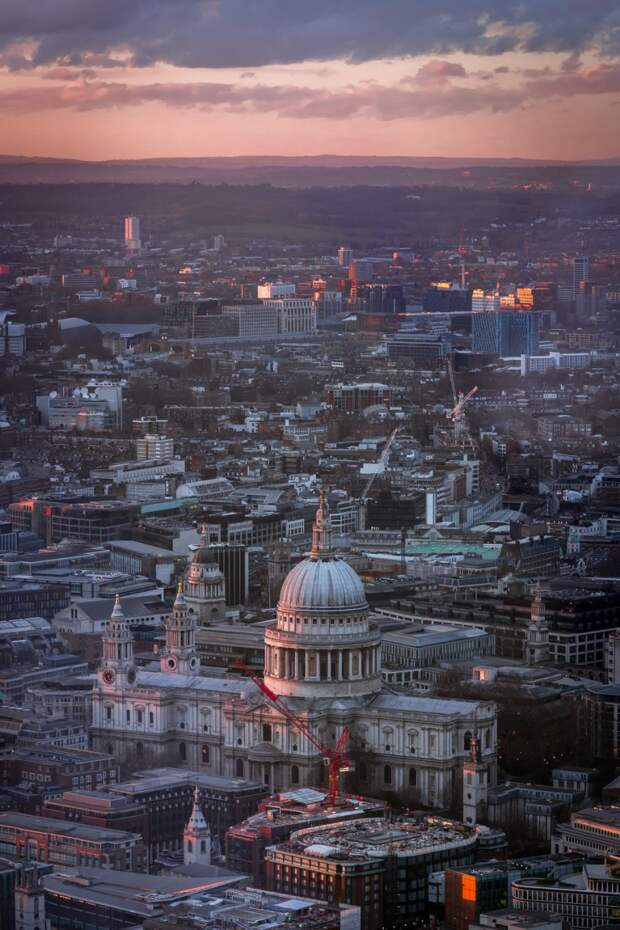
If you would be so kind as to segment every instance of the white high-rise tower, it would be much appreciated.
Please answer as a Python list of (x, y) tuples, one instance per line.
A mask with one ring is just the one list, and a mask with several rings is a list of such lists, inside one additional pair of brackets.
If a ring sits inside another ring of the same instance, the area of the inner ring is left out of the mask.
[(142, 246), (140, 234), (140, 219), (136, 216), (127, 216), (124, 220), (124, 241), (128, 252), (139, 252)]

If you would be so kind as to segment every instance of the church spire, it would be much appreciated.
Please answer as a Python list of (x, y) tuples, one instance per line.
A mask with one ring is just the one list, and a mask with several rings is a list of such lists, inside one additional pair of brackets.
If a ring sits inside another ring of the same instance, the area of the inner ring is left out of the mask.
[(329, 509), (326, 497), (325, 492), (321, 489), (319, 503), (319, 507), (316, 513), (312, 534), (311, 558), (316, 559), (327, 559), (333, 557), (333, 534)]
[(165, 648), (161, 656), (160, 665), (162, 671), (187, 675), (193, 675), (198, 672), (200, 663), (196, 651), (196, 644), (195, 640), (196, 626), (195, 616), (190, 610), (183, 592), (183, 581), (179, 580), (177, 592), (171, 613), (165, 624)]
[(195, 787), (192, 811), (184, 831), (183, 839), (184, 853), (184, 863), (211, 864), (211, 836), (209, 827), (203, 813), (200, 800), (200, 791), (197, 785)]
[(103, 681), (108, 685), (114, 684), (118, 675), (118, 682), (132, 684), (135, 676), (135, 671), (133, 665), (133, 634), (122, 607), (120, 595), (116, 593), (114, 605), (105, 627), (105, 631), (102, 640), (102, 671)]

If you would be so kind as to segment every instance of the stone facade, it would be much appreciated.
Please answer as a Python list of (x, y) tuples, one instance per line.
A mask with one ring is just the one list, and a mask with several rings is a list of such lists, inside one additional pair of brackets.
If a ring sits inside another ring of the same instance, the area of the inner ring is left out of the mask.
[[(283, 586), (275, 622), (266, 631), (265, 682), (324, 744), (335, 746), (345, 724), (350, 728), (349, 754), (357, 766), (352, 780), (363, 793), (392, 792), (421, 804), (441, 809), (460, 794), (463, 762), (468, 757), (473, 734), (478, 736), (481, 757), (493, 785), (496, 779), (496, 711), (491, 703), (414, 697), (381, 690), (380, 637), (370, 620), (362, 583), (352, 568), (333, 553), (328, 507), (323, 499), (316, 518), (311, 555), (293, 568)], [(131, 635), (117, 603), (104, 635), (104, 658), (93, 694), (93, 742), (97, 748), (120, 754), (133, 753), (145, 763), (171, 762), (229, 777), (244, 777), (264, 782), (272, 791), (325, 782), (323, 754), (247, 679), (201, 677), (195, 647), (197, 616), (189, 611), (186, 585), (166, 626), (166, 645), (160, 671), (134, 670), (130, 645)]]

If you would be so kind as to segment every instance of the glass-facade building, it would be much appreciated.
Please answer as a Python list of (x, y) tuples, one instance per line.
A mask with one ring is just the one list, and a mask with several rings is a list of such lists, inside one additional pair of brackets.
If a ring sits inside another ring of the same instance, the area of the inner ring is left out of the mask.
[(539, 314), (532, 311), (515, 311), (506, 310), (478, 313), (473, 316), (472, 335), (472, 347), (474, 352), (492, 353), (501, 356), (536, 355), (539, 345)]

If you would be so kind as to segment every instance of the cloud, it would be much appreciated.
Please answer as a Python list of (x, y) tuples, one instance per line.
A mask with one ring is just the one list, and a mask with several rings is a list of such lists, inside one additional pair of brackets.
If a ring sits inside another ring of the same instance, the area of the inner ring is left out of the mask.
[(432, 59), (420, 68), (416, 75), (417, 82), (430, 84), (437, 83), (445, 83), (450, 77), (466, 77), (466, 71), (463, 65), (457, 63), (444, 60)]
[(460, 51), (495, 55), (510, 50), (575, 52), (598, 44), (610, 55), (620, 50), (620, 19), (616, 0), (597, 0), (589, 4), (579, 0), (379, 0), (281, 0), (99, 0), (57, 0), (41, 4), (41, 0), (0, 0), (0, 49), (16, 42), (32, 42), (31, 66), (60, 63), (89, 67), (88, 56), (97, 55), (113, 63), (119, 50), (126, 50), (135, 66), (164, 62), (187, 67), (233, 67), (248, 68), (313, 60), (347, 59), (356, 62), (421, 54), (444, 55)]
[(362, 117), (383, 121), (410, 119), (427, 119), (480, 112), (505, 112), (553, 98), (620, 93), (620, 63), (603, 63), (579, 70), (526, 69), (521, 72), (519, 83), (508, 86), (490, 72), (467, 73), (461, 64), (434, 58), (415, 73), (391, 84), (369, 81), (329, 89), (289, 84), (268, 84), (244, 81), (236, 83), (212, 81), (138, 83), (97, 79), (95, 70), (57, 67), (45, 72), (46, 81), (0, 91), (0, 108), (4, 111), (21, 112), (65, 109), (83, 111), (125, 108), (156, 104), (178, 109), (271, 114), (282, 118), (340, 120)]

